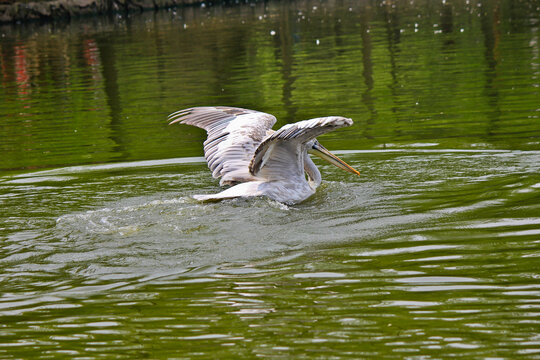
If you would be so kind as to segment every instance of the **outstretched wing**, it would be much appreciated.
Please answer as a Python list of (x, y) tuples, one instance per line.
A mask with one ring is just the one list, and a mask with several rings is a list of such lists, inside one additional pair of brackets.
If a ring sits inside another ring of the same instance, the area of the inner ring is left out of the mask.
[(232, 107), (218, 106), (214, 107), (197, 107), (181, 110), (169, 115), (170, 124), (178, 123), (192, 125), (206, 130), (208, 136), (204, 144), (205, 158), (214, 178), (222, 177), (221, 184), (249, 181), (253, 178), (249, 171), (249, 164), (257, 148), (276, 121), (276, 118), (272, 115), (252, 110)]
[(306, 143), (320, 135), (331, 131), (335, 129), (352, 125), (352, 120), (347, 118), (335, 116), (312, 119), (285, 125), (261, 142), (257, 149), (249, 166), (250, 173), (255, 176), (259, 176), (271, 180), (276, 179), (292, 178), (295, 176), (304, 176), (304, 149)]

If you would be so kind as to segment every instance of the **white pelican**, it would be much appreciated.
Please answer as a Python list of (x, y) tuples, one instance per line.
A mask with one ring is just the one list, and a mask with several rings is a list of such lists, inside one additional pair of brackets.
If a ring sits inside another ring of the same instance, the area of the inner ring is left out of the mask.
[(276, 122), (274, 115), (247, 109), (217, 106), (215, 107), (197, 107), (181, 110), (169, 115), (170, 124), (178, 123), (196, 126), (207, 131), (207, 139), (204, 143), (205, 158), (214, 178), (221, 177), (220, 185), (234, 185), (220, 193), (209, 195), (195, 195), (194, 198), (201, 201), (254, 196), (266, 196), (279, 202), (291, 204), (301, 202), (315, 193), (315, 189), (321, 182), (321, 174), (307, 153), (316, 155), (346, 171), (359, 175), (359, 172), (331, 153), (316, 140), (317, 136), (338, 128), (352, 125), (352, 119), (336, 116), (316, 118), (286, 125), (276, 131), (270, 129)]

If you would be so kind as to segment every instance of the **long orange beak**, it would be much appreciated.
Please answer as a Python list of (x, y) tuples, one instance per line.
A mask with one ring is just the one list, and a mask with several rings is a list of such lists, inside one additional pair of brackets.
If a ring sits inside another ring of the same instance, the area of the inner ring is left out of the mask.
[(353, 168), (341, 159), (329, 151), (323, 146), (318, 142), (307, 152), (309, 152), (315, 155), (344, 170), (353, 174), (360, 175), (360, 172)]

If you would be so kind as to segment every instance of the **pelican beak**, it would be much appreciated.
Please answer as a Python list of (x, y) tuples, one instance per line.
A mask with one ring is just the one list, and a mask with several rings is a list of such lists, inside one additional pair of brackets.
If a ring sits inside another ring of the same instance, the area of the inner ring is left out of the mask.
[(360, 173), (334, 154), (333, 154), (320, 144), (321, 143), (316, 142), (311, 149), (308, 150), (308, 152), (315, 155), (344, 170), (348, 172), (353, 173), (360, 176)]

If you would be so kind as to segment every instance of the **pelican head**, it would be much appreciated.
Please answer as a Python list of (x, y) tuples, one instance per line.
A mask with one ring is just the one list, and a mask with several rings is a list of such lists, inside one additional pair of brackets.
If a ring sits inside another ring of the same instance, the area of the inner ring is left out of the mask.
[(348, 172), (358, 175), (361, 175), (357, 170), (353, 168), (344, 161), (332, 153), (319, 143), (317, 139), (314, 139), (307, 143), (308, 149), (308, 153), (315, 155), (323, 159), (337, 167)]

